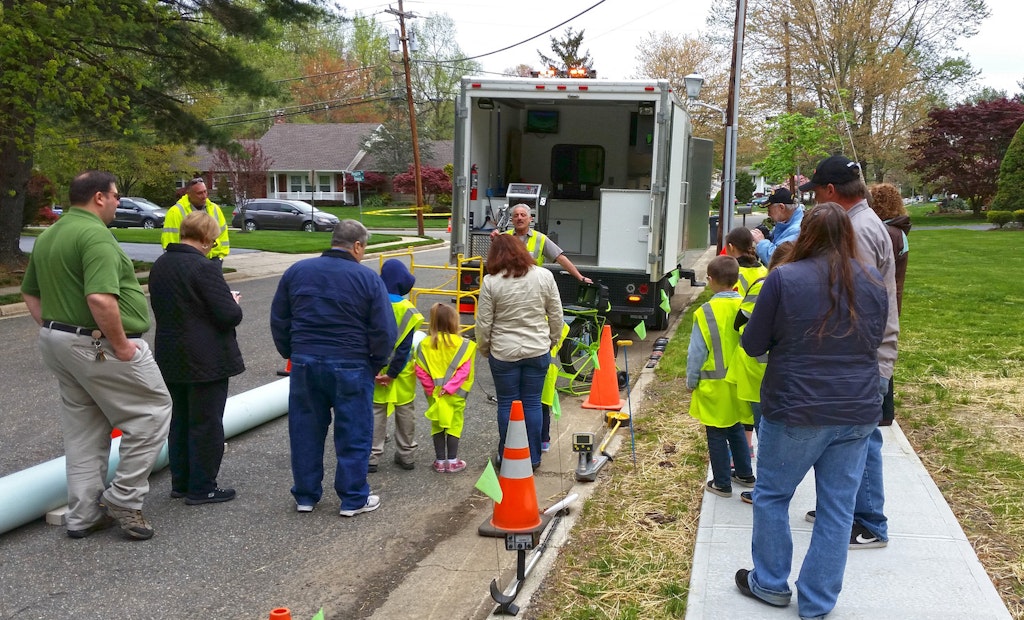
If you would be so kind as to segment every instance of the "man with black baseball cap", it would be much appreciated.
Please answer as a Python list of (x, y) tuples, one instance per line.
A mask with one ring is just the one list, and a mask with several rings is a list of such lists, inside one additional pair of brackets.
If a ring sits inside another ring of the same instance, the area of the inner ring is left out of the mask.
[(751, 230), (758, 257), (764, 265), (768, 265), (772, 255), (778, 246), (788, 241), (795, 241), (799, 234), (800, 228), (804, 213), (804, 209), (802, 205), (796, 203), (790, 191), (784, 188), (775, 188), (766, 201), (768, 214), (775, 223), (775, 227), (769, 232), (761, 227)]
[[(841, 185), (860, 179), (860, 165), (841, 155), (834, 155), (820, 162), (809, 181), (798, 188), (803, 192), (810, 191), (829, 185)], [(815, 200), (819, 203), (826, 201)]]
[[(883, 397), (887, 391), (897, 356), (897, 342), (899, 331), (895, 277), (895, 262), (891, 241), (885, 225), (868, 205), (866, 185), (862, 177), (859, 164), (841, 155), (834, 155), (822, 161), (815, 170), (809, 182), (800, 186), (801, 191), (814, 191), (816, 204), (836, 202), (846, 210), (854, 230), (859, 256), (868, 263), (875, 266), (882, 276), (889, 303), (887, 322), (882, 342), (877, 354), (880, 378), (879, 390)], [(881, 448), (882, 444), (881, 431), (876, 427), (869, 440), (865, 469), (857, 497), (849, 549), (862, 549), (884, 547), (887, 543), (887, 519), (883, 511), (884, 499)], [(815, 510), (807, 513), (807, 521), (814, 521)]]

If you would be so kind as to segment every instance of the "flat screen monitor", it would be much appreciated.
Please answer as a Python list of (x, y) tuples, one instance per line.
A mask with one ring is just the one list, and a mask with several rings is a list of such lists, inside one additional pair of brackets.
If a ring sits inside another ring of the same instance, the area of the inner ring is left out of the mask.
[(530, 133), (534, 133), (557, 134), (559, 129), (559, 112), (556, 110), (527, 110), (525, 132)]

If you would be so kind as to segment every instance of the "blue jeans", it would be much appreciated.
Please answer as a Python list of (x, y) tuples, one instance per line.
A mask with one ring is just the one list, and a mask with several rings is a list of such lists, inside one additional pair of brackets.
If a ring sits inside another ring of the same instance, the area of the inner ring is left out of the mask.
[(539, 465), (541, 461), (541, 438), (543, 419), (540, 399), (550, 360), (550, 353), (545, 353), (540, 356), (507, 363), (490, 356), (489, 364), (495, 387), (498, 403), (497, 418), (499, 434), (499, 456), (503, 456), (504, 444), (510, 416), (512, 401), (518, 400), (522, 401), (532, 464)]
[(791, 596), (788, 580), (791, 570), (793, 548), (789, 520), (789, 506), (795, 490), (810, 469), (814, 469), (817, 498), (815, 519), (810, 545), (801, 567), (797, 582), (799, 615), (803, 618), (817, 618), (830, 612), (834, 607), (842, 585), (853, 519), (853, 510), (866, 456), (868, 439), (876, 424), (840, 426), (789, 426), (762, 418), (758, 429), (759, 449), (757, 485), (753, 489), (753, 528), (751, 549), (754, 567), (749, 576), (749, 586), (755, 595), (774, 604), (788, 604)]
[(749, 447), (743, 425), (737, 422), (734, 426), (723, 428), (706, 426), (708, 448), (715, 487), (724, 490), (731, 490), (730, 452), (737, 477), (748, 477), (753, 475)]
[[(883, 442), (880, 428), (875, 428), (869, 439), (867, 457), (862, 479), (856, 500), (856, 506), (854, 514), (855, 522), (859, 523), (881, 540), (887, 541), (887, 519), (884, 513), (884, 502), (883, 467), (881, 450)], [(884, 401), (885, 396), (889, 389), (890, 380), (884, 377), (880, 377), (879, 389)]]
[(373, 420), (372, 402), (374, 375), (368, 362), (292, 354), (288, 418), (292, 469), (294, 485), (291, 490), (297, 504), (315, 505), (322, 498), (323, 461), (325, 440), (334, 409), (334, 441), (337, 460), (334, 485), (343, 510), (353, 510), (365, 506), (370, 489), (366, 479), (372, 442)]

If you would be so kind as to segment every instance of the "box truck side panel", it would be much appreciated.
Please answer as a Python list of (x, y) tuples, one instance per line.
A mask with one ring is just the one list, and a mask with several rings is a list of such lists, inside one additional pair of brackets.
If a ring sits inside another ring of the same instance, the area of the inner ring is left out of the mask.
[(667, 210), (665, 226), (665, 250), (666, 258), (663, 268), (665, 272), (670, 271), (676, 267), (675, 258), (686, 250), (687, 240), (684, 234), (685, 224), (690, 208), (688, 186), (688, 170), (690, 123), (685, 111), (673, 104), (668, 176), (666, 185), (667, 193)]

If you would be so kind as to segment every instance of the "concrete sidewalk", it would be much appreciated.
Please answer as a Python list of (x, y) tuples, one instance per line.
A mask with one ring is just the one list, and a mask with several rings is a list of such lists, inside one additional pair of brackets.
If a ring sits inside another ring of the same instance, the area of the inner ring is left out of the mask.
[[(1010, 619), (1010, 615), (949, 506), (897, 424), (882, 429), (886, 504), (884, 509), (889, 521), (889, 544), (886, 548), (849, 551), (843, 590), (829, 620), (889, 618), (932, 618)], [(741, 502), (737, 486), (731, 499), (704, 493), (688, 599), (686, 619), (761, 618), (792, 618), (797, 616), (795, 580), (808, 547), (813, 526), (804, 519), (805, 512), (815, 507), (813, 471), (799, 486), (789, 509), (794, 548), (794, 561), (790, 584), (795, 594), (788, 608), (774, 608), (739, 594), (733, 580), (738, 568), (752, 568), (750, 547), (752, 524), (751, 506)]]

